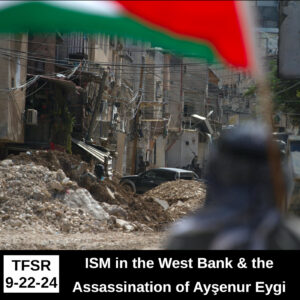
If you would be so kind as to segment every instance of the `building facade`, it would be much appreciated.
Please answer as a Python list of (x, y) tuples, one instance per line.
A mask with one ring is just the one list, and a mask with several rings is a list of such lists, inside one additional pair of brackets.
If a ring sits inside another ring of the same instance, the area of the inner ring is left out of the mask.
[(25, 101), (27, 66), (27, 34), (8, 34), (6, 35), (2, 35), (0, 39), (0, 46), (1, 50), (0, 57), (0, 135), (0, 150), (2, 155), (5, 155), (5, 143), (24, 143)]

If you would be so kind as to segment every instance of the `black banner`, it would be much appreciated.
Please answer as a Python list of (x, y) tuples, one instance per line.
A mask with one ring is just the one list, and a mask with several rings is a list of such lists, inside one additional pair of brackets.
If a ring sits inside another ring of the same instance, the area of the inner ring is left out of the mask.
[(298, 293), (299, 281), (297, 274), (300, 268), (299, 251), (1, 251), (1, 266), (2, 274), (0, 295), (1, 299), (20, 295), (34, 297), (39, 297), (51, 293), (53, 297), (65, 297), (69, 296), (73, 298), (99, 297), (103, 299), (121, 297), (151, 298), (155, 297), (180, 296), (191, 298), (197, 298), (201, 297), (212, 298), (242, 299), (246, 298), (287, 299), (294, 299)]

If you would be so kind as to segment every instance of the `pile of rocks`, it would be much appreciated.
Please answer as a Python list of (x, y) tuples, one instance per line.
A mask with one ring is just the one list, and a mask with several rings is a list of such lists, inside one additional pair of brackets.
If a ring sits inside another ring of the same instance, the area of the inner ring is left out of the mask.
[(127, 212), (121, 207), (117, 205), (112, 205), (104, 202), (100, 203), (93, 198), (88, 190), (79, 187), (77, 183), (66, 176), (63, 170), (51, 171), (46, 166), (37, 165), (32, 162), (25, 164), (15, 164), (10, 158), (0, 162), (0, 229), (13, 230), (17, 229), (49, 233), (56, 233), (97, 232), (106, 230), (107, 228), (126, 231), (143, 230), (152, 230), (147, 226), (138, 222), (130, 222), (126, 220)]
[[(93, 162), (89, 162), (83, 161), (79, 155), (74, 155), (56, 151), (43, 151), (39, 150), (12, 156), (8, 157), (13, 161), (13, 165), (23, 165), (32, 163), (46, 167), (51, 171), (58, 172), (60, 168), (71, 181), (77, 183), (79, 187), (87, 189), (93, 198), (102, 206), (108, 204), (119, 209), (111, 209), (113, 216), (131, 223), (125, 228), (131, 228), (132, 225), (139, 230), (151, 229), (156, 230), (160, 230), (171, 221), (169, 214), (157, 203), (126, 191), (119, 184), (119, 180), (114, 180), (106, 179), (100, 183), (93, 178), (93, 171), (94, 167)], [(109, 226), (113, 228), (119, 228), (119, 223), (113, 221)]]
[(168, 213), (170, 221), (174, 221), (179, 218), (180, 218), (189, 213), (191, 213), (198, 209), (203, 207), (205, 203), (206, 191), (206, 187), (204, 183), (196, 181), (186, 180), (178, 180), (164, 183), (153, 189), (144, 194), (142, 198), (150, 200), (160, 204), (167, 213)]
[(205, 185), (199, 182), (183, 180), (168, 182), (161, 185), (141, 196), (128, 193), (119, 185), (118, 181), (106, 179), (100, 182), (93, 175), (93, 163), (83, 162), (80, 156), (54, 151), (30, 151), (30, 153), (23, 153), (0, 162), (0, 222), (0, 229), (24, 229), (49, 233), (55, 233), (100, 232), (108, 229), (118, 231), (154, 231), (164, 229), (172, 222), (203, 205), (205, 200)]

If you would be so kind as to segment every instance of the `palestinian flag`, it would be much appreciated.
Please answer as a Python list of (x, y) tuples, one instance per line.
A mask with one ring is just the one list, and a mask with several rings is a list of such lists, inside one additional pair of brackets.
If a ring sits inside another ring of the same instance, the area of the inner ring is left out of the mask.
[(155, 46), (170, 50), (177, 54), (194, 57), (204, 58), (210, 63), (221, 61), (232, 67), (254, 72), (256, 67), (254, 41), (250, 32), (251, 27), (247, 4), (243, 1), (0, 1), (0, 32), (57, 32), (79, 32), (113, 34), (151, 42)]

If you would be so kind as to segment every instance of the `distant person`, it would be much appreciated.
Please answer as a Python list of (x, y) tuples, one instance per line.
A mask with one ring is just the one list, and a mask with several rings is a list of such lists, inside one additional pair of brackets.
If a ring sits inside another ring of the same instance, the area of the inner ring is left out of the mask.
[(191, 167), (196, 169), (198, 166), (198, 157), (199, 156), (195, 155), (191, 162)]
[(191, 170), (193, 170), (199, 177), (200, 179), (202, 176), (202, 171), (200, 167), (199, 168), (198, 157), (199, 156), (195, 155), (191, 162)]
[[(250, 123), (225, 132), (212, 148), (207, 171), (208, 187), (205, 208), (199, 209), (196, 213), (181, 220), (171, 228), (169, 239), (166, 246), (167, 249), (220, 249), (224, 250), (257, 249), (300, 249), (300, 224), (298, 219), (284, 218), (275, 205), (274, 173), (271, 174), (269, 148), (270, 143), (268, 131), (262, 124)], [(289, 188), (288, 176), (285, 176), (285, 189)], [(277, 147), (273, 150), (279, 151)], [(277, 146), (274, 142), (273, 147)]]
[(143, 160), (143, 156), (140, 155), (139, 157), (138, 164), (137, 174), (138, 174), (142, 173), (146, 171), (147, 163)]
[(100, 181), (103, 181), (104, 180), (105, 170), (103, 165), (99, 163), (95, 165), (95, 167), (94, 171), (97, 177)]

